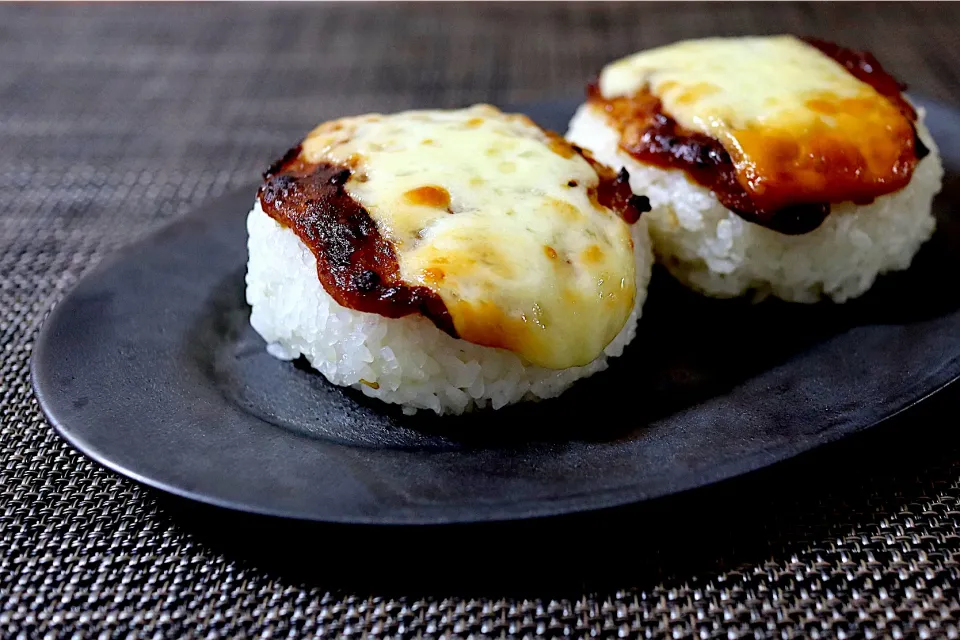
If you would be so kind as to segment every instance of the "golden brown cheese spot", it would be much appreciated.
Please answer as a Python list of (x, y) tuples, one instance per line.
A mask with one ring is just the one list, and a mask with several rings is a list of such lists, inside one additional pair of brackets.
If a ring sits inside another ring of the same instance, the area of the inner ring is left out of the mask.
[(852, 50), (827, 41), (813, 38), (806, 37), (801, 39), (804, 43), (817, 49), (822, 53), (841, 65), (852, 75), (859, 80), (869, 85), (880, 94), (892, 102), (911, 121), (916, 121), (917, 113), (904, 97), (902, 92), (907, 90), (907, 86), (885, 71), (877, 59), (870, 52)]
[[(792, 133), (761, 128), (736, 131), (739, 148), (731, 156), (738, 172), (738, 180), (760, 209), (777, 210), (800, 203), (819, 202), (835, 203), (845, 201), (868, 202), (879, 196), (899, 190), (908, 184), (917, 161), (913, 127), (891, 103), (857, 100), (828, 101), (831, 118), (839, 124), (835, 127), (824, 125), (811, 127), (805, 136), (797, 137)], [(820, 112), (825, 106), (817, 103)]]
[(718, 93), (720, 89), (714, 85), (707, 83), (698, 83), (686, 88), (677, 96), (676, 100), (682, 104), (690, 104), (695, 103), (712, 94)]
[(547, 199), (548, 206), (563, 217), (563, 219), (574, 222), (581, 218), (582, 216), (581, 212), (575, 207), (569, 203), (556, 199)]
[(552, 260), (557, 260), (558, 255), (555, 249), (549, 246), (544, 246), (544, 251), (547, 257)]
[(577, 153), (573, 146), (564, 139), (555, 135), (550, 137), (549, 148), (555, 153), (566, 159), (572, 158)]
[(498, 282), (514, 278), (517, 274), (513, 261), (509, 260), (510, 248), (497, 246), (490, 238), (479, 235), (475, 237), (459, 237), (456, 254), (446, 254), (431, 246), (421, 247), (418, 252), (421, 277), (418, 284), (430, 285), (445, 282), (463, 282), (467, 281)]
[(835, 100), (831, 100), (828, 98), (810, 98), (805, 104), (809, 110), (826, 115), (834, 115), (838, 113), (839, 109)]
[[(535, 128), (539, 129), (539, 126), (531, 119), (527, 116), (522, 114), (511, 114), (506, 116), (506, 120), (514, 122), (530, 128)], [(552, 132), (546, 131), (547, 135), (554, 133)]]
[(531, 340), (530, 334), (537, 329), (535, 314), (520, 314), (516, 316), (507, 313), (497, 305), (484, 301), (461, 301), (455, 304), (458, 329), (462, 338), (478, 345), (515, 351), (525, 347)]
[(484, 124), (484, 118), (474, 117), (476, 118), (471, 118), (466, 121), (464, 126), (467, 128), (478, 128)]
[(583, 251), (581, 258), (584, 262), (589, 264), (602, 262), (604, 258), (603, 252), (600, 247), (595, 244), (592, 244)]
[(445, 274), (443, 270), (437, 267), (431, 267), (423, 270), (422, 275), (425, 282), (431, 285), (436, 285), (441, 283), (445, 279)]
[(409, 204), (445, 209), (449, 207), (451, 199), (449, 193), (445, 188), (436, 186), (429, 185), (406, 191), (404, 196)]

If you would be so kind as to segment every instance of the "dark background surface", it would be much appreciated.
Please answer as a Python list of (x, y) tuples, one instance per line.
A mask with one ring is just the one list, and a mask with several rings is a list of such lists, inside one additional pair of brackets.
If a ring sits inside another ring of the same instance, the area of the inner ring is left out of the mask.
[(434, 529), (368, 529), (297, 525), (233, 515), (171, 499), (105, 472), (61, 443), (41, 415), (29, 387), (28, 361), (42, 318), (78, 278), (107, 254), (212, 197), (248, 183), (309, 128), (326, 118), (363, 111), (490, 102), (507, 105), (577, 94), (604, 62), (632, 51), (686, 37), (781, 32), (819, 35), (870, 50), (918, 93), (960, 106), (960, 5), (923, 4), (710, 5), (5, 5), (0, 8), (0, 447), (0, 636), (119, 635), (167, 636), (440, 635), (625, 635), (644, 632), (703, 637), (960, 634), (960, 443), (956, 389), (887, 426), (754, 475), (666, 501), (613, 512), (522, 524)]

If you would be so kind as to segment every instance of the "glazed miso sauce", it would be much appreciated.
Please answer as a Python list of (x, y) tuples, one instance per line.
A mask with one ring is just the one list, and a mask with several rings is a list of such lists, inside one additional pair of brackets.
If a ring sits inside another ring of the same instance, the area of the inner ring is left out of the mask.
[(316, 257), (319, 278), (326, 291), (342, 306), (393, 318), (419, 313), (427, 317), (448, 334), (458, 337), (444, 303), (437, 294), (425, 287), (408, 285), (400, 280), (398, 260), (392, 246), (380, 233), (368, 212), (348, 194), (344, 187), (351, 174), (351, 168), (330, 163), (311, 164), (300, 159), (300, 147), (295, 147), (264, 174), (265, 182), (258, 195), (263, 211), (282, 225), (293, 230)]
[[(711, 190), (723, 205), (746, 220), (785, 234), (794, 235), (808, 233), (821, 225), (830, 211), (830, 204), (849, 200), (861, 204), (867, 204), (879, 196), (899, 190), (908, 184), (916, 165), (928, 152), (917, 136), (914, 124), (916, 113), (900, 93), (905, 87), (888, 74), (872, 55), (843, 48), (827, 42), (811, 39), (806, 42), (837, 62), (856, 78), (872, 87), (898, 110), (904, 121), (896, 124), (905, 134), (894, 138), (896, 149), (885, 149), (888, 160), (879, 176), (871, 174), (855, 146), (837, 136), (826, 135), (799, 143), (770, 132), (741, 132), (742, 140), (750, 141), (756, 156), (738, 164), (719, 140), (705, 134), (685, 128), (664, 111), (661, 101), (645, 87), (628, 96), (604, 98), (597, 83), (588, 87), (588, 101), (603, 109), (609, 122), (619, 130), (621, 148), (642, 163), (665, 168), (682, 170), (695, 182)], [(857, 106), (849, 99), (838, 107), (824, 99), (807, 107), (831, 117), (837, 108), (849, 110)], [(745, 175), (744, 164), (753, 175), (761, 174), (766, 182), (761, 188), (754, 188), (755, 177)], [(802, 167), (794, 158), (802, 156)]]

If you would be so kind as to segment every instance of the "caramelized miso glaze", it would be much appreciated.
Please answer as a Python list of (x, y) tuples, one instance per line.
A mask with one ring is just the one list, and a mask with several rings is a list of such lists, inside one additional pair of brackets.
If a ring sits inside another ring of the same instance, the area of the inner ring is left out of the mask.
[(766, 210), (740, 185), (736, 168), (725, 148), (715, 138), (685, 129), (663, 112), (659, 99), (644, 91), (625, 98), (603, 99), (592, 84), (588, 96), (591, 102), (602, 106), (610, 121), (619, 125), (621, 147), (640, 162), (662, 168), (682, 170), (697, 183), (712, 190), (721, 204), (750, 222), (762, 225), (782, 233), (791, 235), (807, 233), (820, 226), (829, 212), (829, 203), (808, 203)]
[(295, 147), (264, 174), (265, 182), (258, 195), (263, 211), (282, 225), (293, 230), (316, 258), (319, 280), (328, 294), (342, 306), (393, 318), (419, 313), (429, 318), (441, 329), (453, 336), (457, 335), (447, 309), (439, 296), (425, 286), (408, 286), (400, 280), (397, 257), (390, 243), (384, 239), (368, 212), (346, 192), (344, 186), (351, 175), (351, 168), (328, 163), (307, 163), (300, 158), (300, 147)]
[[(804, 234), (818, 227), (830, 212), (830, 204), (848, 201), (862, 204), (907, 186), (918, 161), (928, 153), (917, 136), (914, 125), (916, 113), (900, 93), (904, 87), (889, 75), (870, 54), (853, 51), (823, 41), (788, 38), (744, 39), (740, 49), (736, 41), (711, 41), (684, 43), (629, 59), (615, 64), (615, 76), (606, 83), (617, 90), (603, 93), (597, 83), (588, 88), (588, 101), (604, 111), (609, 122), (620, 131), (620, 147), (642, 163), (685, 171), (692, 180), (712, 190), (723, 205), (747, 220), (786, 234)], [(792, 94), (789, 85), (773, 88), (736, 77), (736, 73), (751, 74), (751, 68), (724, 68), (722, 61), (705, 60), (713, 77), (695, 61), (712, 50), (738, 55), (757, 69), (765, 64), (764, 51), (756, 47), (765, 47), (793, 65), (792, 73), (803, 73), (803, 63), (811, 64), (811, 75), (823, 74), (822, 90), (818, 91), (816, 79), (804, 78), (805, 89)], [(751, 117), (737, 121), (733, 107), (749, 88), (768, 96), (761, 100), (751, 96)], [(672, 106), (684, 115), (685, 127), (663, 105), (668, 96)], [(854, 77), (843, 80), (844, 72), (816, 55), (827, 56)], [(635, 91), (623, 92), (634, 79), (641, 84)], [(659, 67), (669, 68), (664, 77), (657, 76)], [(676, 78), (689, 79), (688, 86)]]

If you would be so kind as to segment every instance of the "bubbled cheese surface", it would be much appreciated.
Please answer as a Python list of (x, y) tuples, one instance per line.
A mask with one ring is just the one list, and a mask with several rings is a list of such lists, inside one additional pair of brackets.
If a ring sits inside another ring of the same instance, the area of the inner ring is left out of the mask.
[(635, 54), (607, 66), (600, 75), (599, 88), (605, 98), (628, 96), (645, 89), (660, 99), (664, 112), (685, 128), (717, 139), (729, 153), (737, 168), (740, 185), (772, 209), (802, 202), (868, 198), (891, 185), (901, 186), (910, 165), (903, 163), (903, 152), (913, 142), (913, 127), (898, 107), (825, 54), (791, 35), (766, 37), (720, 38), (687, 41)]
[(629, 225), (590, 196), (599, 179), (590, 164), (559, 139), (547, 135), (527, 118), (504, 114), (492, 107), (483, 105), (461, 110), (408, 112), (387, 116), (371, 115), (334, 121), (317, 127), (302, 143), (302, 158), (309, 162), (335, 162), (353, 169), (345, 190), (366, 208), (382, 235), (393, 244), (404, 283), (430, 288), (443, 299), (460, 338), (477, 344), (508, 349), (541, 366), (558, 369), (590, 363), (620, 331), (632, 310), (635, 292), (635, 267)]

